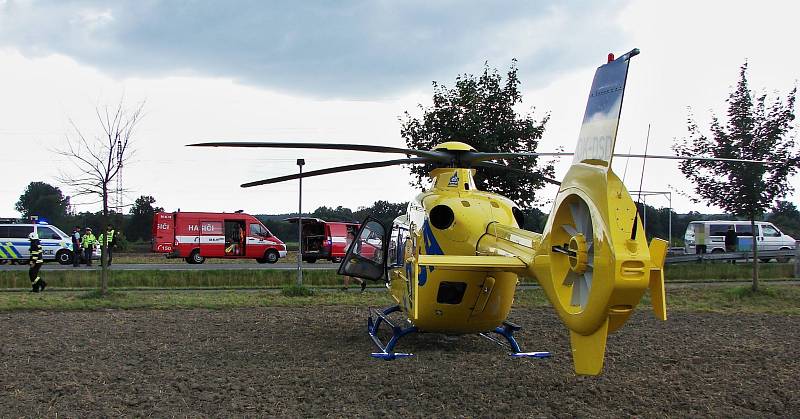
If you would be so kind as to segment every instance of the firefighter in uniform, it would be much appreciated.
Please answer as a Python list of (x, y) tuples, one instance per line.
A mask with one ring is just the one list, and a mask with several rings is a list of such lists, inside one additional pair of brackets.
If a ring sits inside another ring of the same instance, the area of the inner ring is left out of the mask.
[(32, 286), (31, 292), (36, 293), (45, 289), (47, 285), (45, 281), (38, 275), (43, 263), (43, 250), (38, 235), (34, 232), (29, 234), (30, 244), (30, 261), (29, 276)]
[(115, 232), (112, 225), (109, 224), (105, 233), (101, 233), (98, 239), (98, 243), (102, 246), (102, 244), (106, 244), (107, 252), (107, 266), (111, 266), (113, 254), (112, 249), (114, 244)]
[(87, 227), (83, 236), (81, 240), (81, 246), (84, 253), (85, 261), (87, 266), (91, 266), (92, 262), (92, 258), (94, 250), (95, 245), (97, 241), (95, 237), (92, 232), (91, 228)]

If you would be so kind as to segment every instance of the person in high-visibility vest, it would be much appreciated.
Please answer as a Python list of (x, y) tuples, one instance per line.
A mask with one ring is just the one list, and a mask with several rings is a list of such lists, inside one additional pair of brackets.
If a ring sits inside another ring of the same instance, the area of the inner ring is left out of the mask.
[(92, 262), (92, 258), (95, 246), (97, 241), (95, 237), (92, 232), (92, 228), (86, 227), (85, 232), (81, 240), (81, 245), (84, 255), (86, 266), (91, 266)]
[(44, 291), (47, 285), (45, 281), (38, 275), (44, 261), (43, 258), (43, 252), (39, 237), (35, 232), (29, 233), (30, 247), (30, 261), (29, 276), (32, 286), (31, 292), (38, 293), (36, 292)]
[(99, 244), (101, 245), (105, 242), (108, 254), (106, 266), (110, 266), (112, 261), (113, 254), (112, 249), (114, 244), (115, 235), (115, 231), (110, 223), (105, 233), (101, 233), (98, 239)]

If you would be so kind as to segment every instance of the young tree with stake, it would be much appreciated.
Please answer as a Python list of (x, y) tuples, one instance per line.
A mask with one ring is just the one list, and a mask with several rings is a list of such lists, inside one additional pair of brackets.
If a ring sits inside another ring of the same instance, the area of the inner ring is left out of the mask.
[[(101, 134), (89, 139), (74, 121), (70, 120), (74, 133), (74, 138), (67, 135), (66, 148), (56, 151), (61, 155), (68, 158), (74, 167), (74, 173), (61, 174), (60, 181), (74, 189), (74, 196), (89, 195), (96, 196), (102, 204), (102, 228), (109, 224), (109, 191), (117, 177), (121, 168), (130, 158), (132, 154), (131, 144), (134, 132), (143, 115), (144, 101), (131, 110), (125, 108), (123, 99), (115, 106), (96, 107), (96, 115), (101, 128)], [(107, 255), (107, 244), (104, 240), (101, 244), (101, 294), (106, 294), (108, 290)]]
[(754, 237), (752, 249), (753, 255), (753, 274), (752, 291), (758, 291), (758, 253), (755, 220), (771, 208), (774, 202), (789, 195), (794, 189), (788, 182), (789, 177), (797, 172), (800, 164), (800, 155), (795, 148), (793, 127), (796, 88), (792, 89), (783, 100), (777, 98), (768, 102), (766, 94), (754, 97), (747, 84), (747, 63), (741, 66), (738, 84), (727, 100), (728, 106), (728, 122), (723, 122), (714, 115), (709, 128), (710, 136), (703, 132), (693, 118), (689, 118), (688, 125), (689, 137), (675, 143), (673, 148), (680, 156), (713, 156), (719, 158), (728, 158), (770, 161), (776, 164), (757, 164), (741, 162), (711, 161), (682, 161), (679, 167), (683, 174), (695, 184), (694, 189), (699, 198), (694, 198), (695, 203), (701, 200), (749, 220)]

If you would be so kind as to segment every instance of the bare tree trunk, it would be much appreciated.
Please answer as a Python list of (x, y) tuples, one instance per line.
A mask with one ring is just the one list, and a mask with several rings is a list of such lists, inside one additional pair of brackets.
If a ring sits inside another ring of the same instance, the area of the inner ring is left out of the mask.
[(758, 254), (758, 240), (757, 242), (758, 235), (757, 233), (754, 218), (751, 214), (750, 219), (752, 235), (753, 266), (752, 289), (754, 293), (758, 291), (759, 269), (758, 265), (759, 261)]
[(103, 238), (101, 241), (101, 294), (105, 296), (108, 292), (108, 275), (107, 268), (108, 270), (107, 242), (107, 234), (106, 227), (108, 224), (108, 192), (107, 188), (103, 188), (103, 210), (102, 225), (99, 227)]

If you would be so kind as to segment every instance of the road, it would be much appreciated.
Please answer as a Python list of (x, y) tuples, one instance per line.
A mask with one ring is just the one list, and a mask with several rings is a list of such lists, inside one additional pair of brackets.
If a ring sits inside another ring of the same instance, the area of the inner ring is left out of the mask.
[[(110, 270), (139, 271), (166, 270), (175, 271), (231, 270), (297, 270), (297, 265), (286, 263), (266, 264), (244, 263), (215, 263), (194, 265), (192, 264), (170, 264), (148, 263), (146, 264), (113, 264)], [(91, 267), (81, 266), (76, 268), (70, 265), (62, 265), (55, 263), (46, 263), (42, 268), (43, 271), (58, 271), (73, 270), (77, 271), (96, 270), (100, 270), (99, 265), (94, 265)], [(334, 270), (338, 268), (338, 264), (330, 263), (320, 263), (310, 264), (306, 263), (302, 265), (304, 270)], [(0, 271), (7, 270), (28, 270), (28, 265), (6, 265), (0, 265)]]

